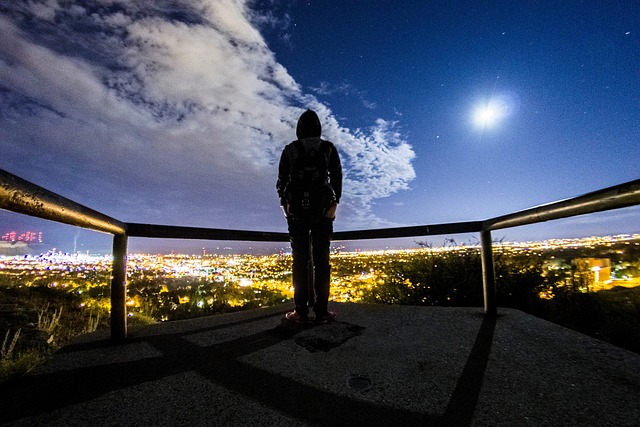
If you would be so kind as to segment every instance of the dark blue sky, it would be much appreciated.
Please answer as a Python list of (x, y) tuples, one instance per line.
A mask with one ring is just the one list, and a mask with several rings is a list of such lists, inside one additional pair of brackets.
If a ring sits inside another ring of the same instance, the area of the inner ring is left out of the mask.
[[(302, 85), (313, 87), (324, 81), (336, 92), (322, 97), (348, 127), (361, 127), (381, 116), (398, 121), (398, 127), (414, 150), (417, 177), (410, 184), (413, 191), (396, 193), (390, 198), (402, 204), (391, 215), (409, 223), (418, 208), (444, 202), (455, 210), (438, 206), (438, 221), (474, 218), (476, 209), (480, 218), (567, 197), (638, 177), (636, 163), (640, 158), (638, 122), (640, 115), (640, 41), (634, 30), (638, 28), (639, 5), (617, 3), (615, 8), (596, 2), (473, 2), (461, 2), (454, 7), (451, 2), (376, 2), (364, 7), (360, 1), (335, 3), (313, 2), (292, 9), (291, 46), (269, 37), (278, 59)], [(488, 101), (493, 96), (503, 96), (511, 103), (512, 115), (482, 131), (470, 123), (471, 112), (477, 104)], [(377, 107), (368, 109), (357, 101), (358, 96)], [(340, 93), (339, 86), (346, 86), (348, 94)], [(318, 17), (331, 16), (330, 23)]]
[[(0, 0), (0, 86), (0, 167), (123, 221), (276, 231), (286, 230), (275, 197), (275, 164), (283, 146), (294, 138), (295, 121), (305, 107), (315, 108), (324, 119), (324, 136), (337, 144), (346, 170), (345, 195), (335, 226), (340, 230), (481, 220), (637, 179), (640, 156), (640, 5), (637, 1), (478, 2), (372, 1), (309, 2), (177, 1), (142, 2), (117, 0), (88, 6), (83, 2), (31, 2), (26, 4)], [(509, 241), (638, 232), (638, 208), (503, 231)], [(0, 232), (21, 227), (42, 228), (66, 244), (79, 233), (1, 212)], [(495, 122), (480, 124), (474, 121), (475, 112), (492, 106)], [(140, 240), (132, 242), (133, 249), (157, 248), (163, 243)], [(95, 235), (83, 231), (76, 240), (91, 246)]]

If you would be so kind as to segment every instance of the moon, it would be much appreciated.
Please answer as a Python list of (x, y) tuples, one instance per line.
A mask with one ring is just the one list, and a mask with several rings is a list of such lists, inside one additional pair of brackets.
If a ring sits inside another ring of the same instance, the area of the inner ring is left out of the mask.
[(492, 96), (488, 101), (479, 102), (474, 109), (472, 115), (473, 124), (482, 129), (495, 127), (506, 118), (515, 114), (519, 108), (519, 99), (514, 93), (505, 93)]
[(475, 109), (473, 116), (473, 120), (476, 125), (483, 128), (488, 127), (492, 127), (501, 119), (503, 115), (500, 110), (490, 103), (489, 104), (480, 106)]

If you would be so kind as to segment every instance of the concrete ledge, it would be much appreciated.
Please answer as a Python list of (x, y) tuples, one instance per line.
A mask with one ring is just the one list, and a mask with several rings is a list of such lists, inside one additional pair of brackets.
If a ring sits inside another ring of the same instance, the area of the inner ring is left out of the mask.
[(498, 318), (483, 317), (481, 308), (457, 308), (337, 304), (331, 305), (338, 313), (337, 321), (326, 325), (298, 326), (281, 320), (288, 307), (277, 307), (130, 329), (130, 339), (124, 344), (112, 344), (103, 333), (87, 335), (59, 351), (48, 363), (0, 391), (0, 421), (12, 425), (105, 425), (408, 425), (637, 425), (640, 414), (640, 356), (515, 310), (500, 309)]

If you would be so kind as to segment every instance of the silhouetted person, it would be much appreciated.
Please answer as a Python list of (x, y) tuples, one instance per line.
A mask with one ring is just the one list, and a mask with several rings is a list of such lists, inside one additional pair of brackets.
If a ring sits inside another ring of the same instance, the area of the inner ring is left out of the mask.
[(333, 232), (333, 223), (342, 191), (342, 171), (340, 159), (336, 148), (331, 142), (321, 139), (321, 125), (317, 114), (311, 110), (306, 110), (300, 117), (297, 124), (296, 134), (298, 139), (285, 147), (280, 160), (276, 187), (284, 213), (287, 220), (293, 259), (292, 271), (293, 277), (295, 309), (286, 315), (287, 319), (296, 322), (305, 322), (309, 320), (309, 306), (313, 307), (316, 321), (323, 322), (330, 321), (335, 317), (335, 313), (328, 310), (328, 301), (330, 290), (330, 243)]

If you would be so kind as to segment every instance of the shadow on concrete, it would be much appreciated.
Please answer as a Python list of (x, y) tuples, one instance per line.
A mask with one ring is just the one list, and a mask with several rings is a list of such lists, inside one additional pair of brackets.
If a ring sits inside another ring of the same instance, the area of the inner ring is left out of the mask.
[[(213, 382), (271, 408), (311, 424), (348, 425), (470, 425), (476, 408), (491, 348), (496, 321), (494, 317), (484, 318), (467, 361), (444, 414), (428, 414), (388, 407), (315, 388), (244, 363), (238, 358), (296, 337), (311, 328), (324, 328), (329, 325), (300, 327), (284, 321), (274, 328), (209, 346), (199, 346), (184, 336), (221, 329), (283, 315), (283, 311), (229, 323), (180, 332), (128, 339), (127, 344), (143, 342), (160, 351), (162, 356), (126, 362), (118, 362), (24, 377), (0, 391), (1, 412), (0, 423), (46, 413), (97, 398), (107, 393), (192, 370)], [(65, 347), (61, 352), (74, 352), (119, 345), (107, 340)], [(341, 322), (343, 329), (349, 331), (338, 338), (337, 345), (360, 333), (365, 328)], [(316, 350), (331, 351), (332, 344), (321, 344)]]
[(490, 354), (496, 324), (497, 320), (497, 316), (484, 316), (484, 318), (466, 364), (458, 381), (445, 412), (443, 417), (442, 424), (447, 425), (466, 426), (471, 424), (480, 393)]

